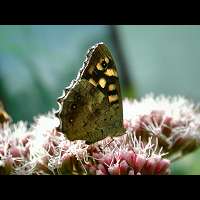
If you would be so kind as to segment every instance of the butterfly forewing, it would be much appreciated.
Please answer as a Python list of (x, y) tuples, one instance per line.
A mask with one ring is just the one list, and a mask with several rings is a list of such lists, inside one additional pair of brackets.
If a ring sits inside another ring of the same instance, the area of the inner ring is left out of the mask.
[(107, 48), (103, 43), (99, 43), (91, 50), (91, 54), (89, 51), (90, 56), (86, 65), (86, 66), (81, 75), (81, 77), (86, 79), (92, 84), (100, 90), (104, 95), (108, 97), (109, 102), (112, 104), (119, 103), (120, 105), (121, 101), (121, 96), (119, 82), (118, 73), (113, 59), (111, 54)]
[(77, 78), (73, 83), (70, 88), (59, 100), (61, 107), (59, 110), (57, 115), (60, 119), (60, 123), (59, 130), (63, 132), (69, 140), (86, 140), (87, 143), (94, 143), (108, 136), (116, 136), (124, 133), (123, 122), (123, 118), (122, 101), (121, 97), (119, 80), (117, 70), (111, 54), (107, 48), (102, 42), (90, 48), (88, 52), (86, 58)]

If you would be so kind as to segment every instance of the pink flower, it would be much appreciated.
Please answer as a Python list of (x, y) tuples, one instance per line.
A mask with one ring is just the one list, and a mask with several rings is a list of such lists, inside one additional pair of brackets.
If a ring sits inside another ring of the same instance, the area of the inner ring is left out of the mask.
[(135, 100), (123, 100), (124, 120), (124, 126), (126, 130), (123, 136), (112, 138), (107, 138), (94, 144), (88, 145), (83, 141), (69, 141), (63, 133), (56, 131), (59, 121), (52, 111), (46, 115), (38, 116), (28, 129), (26, 122), (19, 122), (16, 124), (4, 124), (0, 129), (0, 174), (52, 174), (107, 175), (144, 175), (148, 174), (155, 175), (165, 175), (170, 173), (170, 164), (171, 160), (177, 159), (177, 153), (182, 156), (198, 148), (200, 143), (200, 114), (198, 109), (198, 105), (196, 105), (182, 97), (166, 97), (162, 96), (156, 97), (149, 95), (139, 101)]
[(152, 95), (148, 95), (139, 101), (135, 100), (131, 100), (125, 99), (123, 103), (124, 115), (124, 126), (129, 129), (133, 133), (135, 133), (137, 137), (141, 136), (143, 141), (147, 140), (149, 136), (151, 136), (158, 139), (159, 146), (162, 147), (165, 152), (168, 152), (167, 157), (172, 160), (178, 158), (177, 155), (181, 157), (186, 154), (191, 152), (199, 147), (200, 141), (200, 118), (199, 105), (195, 105), (193, 102), (186, 99), (182, 97), (167, 97), (161, 96), (155, 97)]
[(22, 122), (18, 122), (20, 123), (8, 125), (10, 124), (3, 124), (5, 125), (0, 128), (0, 174), (10, 174), (15, 173), (15, 170), (23, 165), (28, 161), (29, 161), (29, 144), (28, 139), (30, 136), (27, 131), (27, 127), (26, 123)]
[[(57, 121), (52, 112), (50, 114), (36, 118), (34, 123), (28, 132), (32, 137), (29, 136), (30, 140), (28, 141), (29, 147), (29, 157), (24, 164), (14, 170), (16, 174), (60, 174), (103, 175), (127, 175), (150, 174), (168, 174), (170, 171), (169, 167), (170, 165), (170, 161), (162, 158), (164, 154), (159, 150), (157, 145), (152, 143), (151, 137), (146, 145), (144, 143), (128, 130), (123, 136), (111, 139), (110, 137), (91, 145), (86, 145), (84, 141), (74, 141), (72, 142), (66, 139), (62, 133), (56, 131)], [(24, 139), (20, 140), (24, 142)]]

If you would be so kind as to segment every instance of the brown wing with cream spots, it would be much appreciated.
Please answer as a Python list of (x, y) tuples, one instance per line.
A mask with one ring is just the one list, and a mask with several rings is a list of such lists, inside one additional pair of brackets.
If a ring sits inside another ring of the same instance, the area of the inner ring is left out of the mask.
[(98, 88), (104, 95), (108, 97), (108, 101), (112, 104), (118, 103), (121, 104), (121, 95), (120, 90), (119, 79), (117, 69), (111, 54), (108, 49), (103, 43), (99, 43), (89, 50), (87, 58), (86, 58), (84, 70), (82, 72), (81, 77), (86, 79), (92, 84)]
[(116, 66), (110, 53), (107, 48), (103, 43), (99, 43), (91, 48), (87, 54), (86, 59), (83, 66), (80, 70), (76, 80), (72, 81), (71, 85), (66, 88), (62, 96), (58, 98), (59, 109), (56, 113), (56, 115), (60, 120), (60, 124), (57, 130), (63, 132), (69, 140), (85, 140), (88, 144), (96, 142), (108, 136), (114, 137), (124, 133), (122, 104), (119, 81)]

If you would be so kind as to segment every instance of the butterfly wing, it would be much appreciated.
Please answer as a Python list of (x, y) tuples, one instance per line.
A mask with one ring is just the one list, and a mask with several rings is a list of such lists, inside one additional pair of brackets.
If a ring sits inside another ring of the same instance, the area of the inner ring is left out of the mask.
[(79, 73), (76, 80), (71, 83), (70, 87), (66, 88), (63, 96), (58, 99), (60, 106), (57, 116), (60, 118), (60, 126), (57, 128), (64, 133), (69, 140), (86, 140), (87, 143), (93, 143), (102, 139), (108, 136), (116, 136), (124, 133), (123, 122), (122, 100), (120, 90), (119, 79), (116, 66), (108, 49), (103, 43), (98, 43), (98, 44), (89, 49), (84, 64)]
[(91, 49), (89, 50), (88, 54), (89, 60), (87, 57), (85, 62), (86, 66), (83, 70), (81, 74), (81, 77), (87, 80), (101, 91), (108, 99), (111, 105), (114, 104), (120, 104), (122, 103), (120, 89), (119, 79), (117, 69), (111, 54), (108, 49), (103, 43), (99, 43)]

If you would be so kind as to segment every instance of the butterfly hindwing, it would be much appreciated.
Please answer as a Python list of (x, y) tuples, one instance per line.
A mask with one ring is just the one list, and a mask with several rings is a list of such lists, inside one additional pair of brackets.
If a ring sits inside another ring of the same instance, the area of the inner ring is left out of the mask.
[(60, 108), (57, 115), (60, 119), (60, 123), (59, 130), (63, 132), (69, 140), (86, 140), (87, 143), (94, 143), (108, 136), (116, 136), (124, 133), (123, 123), (123, 117), (122, 104), (119, 81), (116, 67), (112, 57), (106, 46), (101, 42), (90, 49), (87, 55), (87, 57), (82, 68), (81, 69), (77, 78), (64, 93), (59, 99)]

